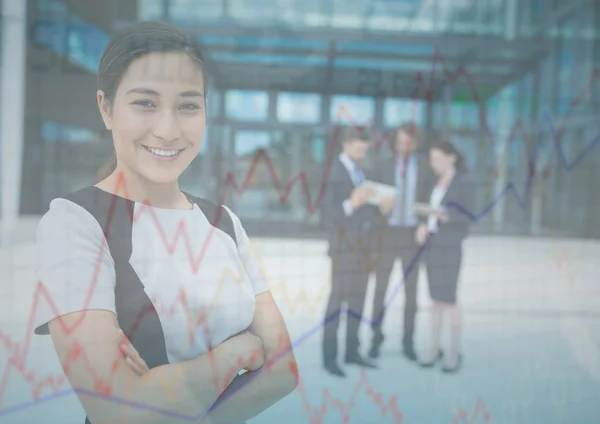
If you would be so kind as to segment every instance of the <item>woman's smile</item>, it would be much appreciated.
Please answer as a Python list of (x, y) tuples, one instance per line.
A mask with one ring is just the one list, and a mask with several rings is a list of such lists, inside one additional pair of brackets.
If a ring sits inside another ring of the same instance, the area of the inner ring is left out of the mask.
[(179, 158), (181, 154), (186, 148), (176, 149), (168, 149), (156, 148), (143, 145), (145, 151), (149, 153), (155, 159), (162, 161), (174, 161)]

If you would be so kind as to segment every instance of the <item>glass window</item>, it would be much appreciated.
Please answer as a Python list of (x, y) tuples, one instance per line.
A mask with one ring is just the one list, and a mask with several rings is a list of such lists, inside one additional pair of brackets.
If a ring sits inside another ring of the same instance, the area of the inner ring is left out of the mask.
[(279, 93), (277, 101), (277, 120), (288, 123), (316, 123), (320, 122), (321, 114), (321, 96), (317, 94), (285, 93)]
[[(199, 22), (214, 21), (223, 17), (223, 0), (162, 0), (168, 2), (170, 20), (180, 22)], [(146, 2), (155, 1), (157, 0), (146, 0)]]
[(37, 0), (38, 15), (45, 17), (36, 22), (33, 33), (33, 39), (35, 44), (46, 48), (91, 72), (96, 72), (98, 67), (101, 55), (109, 40), (108, 34), (87, 22), (70, 10), (66, 4), (57, 0)]
[(162, 5), (164, 0), (138, 0), (138, 16), (140, 20), (161, 20), (163, 17), (163, 12)]
[(345, 95), (334, 95), (331, 100), (331, 121), (335, 124), (357, 124), (357, 125), (372, 124), (374, 117), (374, 102), (372, 98), (346, 95)]
[(412, 121), (421, 126), (425, 124), (425, 102), (419, 99), (386, 99), (384, 102), (384, 126), (389, 127), (395, 127), (407, 121)]
[(72, 126), (50, 121), (44, 121), (41, 128), (43, 141), (52, 142), (64, 142), (73, 144), (86, 143), (90, 143), (96, 141), (97, 137), (93, 132), (85, 128)]
[(227, 91), (225, 100), (226, 112), (227, 117), (235, 120), (256, 121), (261, 121), (266, 120), (268, 113), (268, 95), (266, 92), (258, 91), (248, 91), (230, 90), (232, 91)]
[(479, 110), (476, 104), (472, 102), (454, 102), (451, 106), (450, 110), (451, 120), (451, 127), (462, 129), (477, 129), (479, 126)]
[(266, 149), (270, 146), (271, 140), (270, 134), (268, 132), (260, 131), (252, 131), (242, 130), (240, 131), (236, 131), (235, 136), (235, 156), (239, 158), (240, 157), (253, 156), (257, 149)]

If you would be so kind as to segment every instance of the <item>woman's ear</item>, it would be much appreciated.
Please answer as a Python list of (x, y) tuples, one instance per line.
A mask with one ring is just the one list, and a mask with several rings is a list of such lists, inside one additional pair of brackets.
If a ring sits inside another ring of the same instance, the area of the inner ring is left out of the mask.
[(104, 123), (107, 130), (112, 131), (112, 120), (110, 110), (110, 103), (106, 98), (105, 93), (101, 90), (97, 90), (97, 101), (100, 112)]

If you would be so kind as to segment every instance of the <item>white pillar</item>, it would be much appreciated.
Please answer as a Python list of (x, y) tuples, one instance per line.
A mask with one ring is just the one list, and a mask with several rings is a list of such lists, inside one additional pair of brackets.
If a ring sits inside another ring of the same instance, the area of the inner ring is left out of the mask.
[[(509, 86), (501, 90), (499, 94), (498, 117), (497, 121), (498, 125), (494, 132), (496, 138), (495, 149), (495, 158), (497, 175), (494, 186), (494, 196), (498, 195), (505, 189), (507, 182), (508, 163), (510, 159), (510, 153), (508, 147), (508, 143), (512, 128), (514, 124), (514, 113), (511, 113), (511, 105), (514, 105), (514, 87)], [(500, 230), (504, 224), (505, 212), (505, 205), (508, 197), (504, 196), (495, 206), (492, 211), (493, 222), (496, 229)]]
[(0, 74), (0, 149), (1, 173), (0, 177), (1, 201), (0, 228), (0, 244), (5, 247), (12, 243), (19, 212), (21, 185), (22, 154), (24, 141), (24, 117), (26, 65), (26, 37), (27, 17), (26, 12), (27, 2), (23, 0), (2, 0), (2, 68)]

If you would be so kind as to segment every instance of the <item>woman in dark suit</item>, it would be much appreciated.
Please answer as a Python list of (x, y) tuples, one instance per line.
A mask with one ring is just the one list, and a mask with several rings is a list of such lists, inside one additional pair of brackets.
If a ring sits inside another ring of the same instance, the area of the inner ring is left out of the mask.
[(443, 357), (440, 347), (440, 335), (444, 317), (449, 317), (451, 329), (451, 345), (442, 368), (444, 372), (455, 372), (460, 368), (462, 357), (460, 351), (461, 319), (460, 309), (457, 303), (457, 289), (462, 257), (462, 241), (466, 237), (471, 220), (469, 216), (472, 211), (472, 199), (473, 189), (466, 175), (466, 168), (463, 157), (449, 140), (437, 140), (429, 146), (429, 162), (435, 176), (430, 183), (426, 199), (421, 199), (421, 203), (417, 210), (422, 219), (416, 234), (416, 240), (419, 245), (427, 244), (425, 254), (425, 262), (427, 271), (430, 295), (433, 301), (432, 310), (432, 335), (431, 344), (428, 354), (420, 363), (425, 367), (431, 367)]

